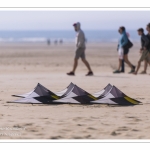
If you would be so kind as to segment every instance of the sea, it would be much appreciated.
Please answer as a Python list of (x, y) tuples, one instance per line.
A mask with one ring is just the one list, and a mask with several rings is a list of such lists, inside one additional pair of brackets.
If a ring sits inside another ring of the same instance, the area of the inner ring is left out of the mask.
[[(67, 43), (71, 43), (75, 42), (75, 38), (76, 34), (72, 29), (72, 31), (66, 30), (44, 30), (39, 30), (35, 31), (32, 30), (28, 31), (0, 31), (0, 43), (46, 43), (49, 41), (50, 43), (59, 42)], [(86, 30), (84, 31), (87, 42), (92, 43), (97, 43), (118, 42), (120, 35), (117, 30)], [(131, 41), (135, 42), (139, 42), (140, 41), (140, 37), (137, 35), (137, 31), (132, 30), (128, 30), (130, 31), (126, 31), (129, 33)]]

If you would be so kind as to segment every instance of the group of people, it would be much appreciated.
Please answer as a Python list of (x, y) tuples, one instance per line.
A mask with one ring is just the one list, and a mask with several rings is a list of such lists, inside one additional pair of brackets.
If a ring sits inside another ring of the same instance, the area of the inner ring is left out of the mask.
[[(54, 39), (54, 44), (57, 45), (59, 41), (60, 45), (61, 43), (62, 45), (63, 41), (61, 38), (58, 42), (57, 38), (55, 41)], [(49, 39), (47, 39), (47, 45), (51, 45), (51, 40)]]
[[(143, 28), (139, 28), (137, 31), (139, 36), (141, 36), (141, 46), (140, 50), (141, 56), (138, 62), (137, 67), (132, 64), (129, 60), (128, 58), (129, 50), (132, 46), (133, 45), (129, 39), (129, 35), (126, 31), (125, 27), (123, 26), (120, 27), (118, 31), (121, 35), (118, 45), (118, 52), (119, 60), (118, 69), (112, 73), (120, 73), (125, 72), (124, 63), (124, 62), (128, 64), (131, 69), (131, 70), (129, 73), (137, 74), (140, 67), (142, 61), (144, 61), (144, 71), (140, 72), (143, 74), (146, 74), (146, 72), (148, 64), (150, 65), (150, 22), (146, 27), (147, 33), (148, 31), (147, 35), (144, 34), (144, 30)], [(74, 29), (77, 33), (76, 40), (76, 50), (75, 55), (73, 68), (71, 72), (67, 73), (67, 75), (74, 76), (75, 74), (76, 69), (78, 65), (78, 59), (81, 58), (83, 62), (86, 66), (88, 70), (88, 74), (87, 72), (86, 76), (92, 76), (93, 74), (93, 72), (90, 66), (90, 65), (86, 59), (85, 54), (85, 50), (86, 48), (85, 43), (86, 41), (84, 33), (81, 29), (81, 26), (79, 22), (73, 24)]]
[(148, 33), (145, 36), (144, 30), (143, 28), (139, 28), (137, 31), (138, 35), (141, 36), (141, 44), (140, 53), (141, 55), (138, 62), (137, 67), (134, 66), (128, 59), (129, 48), (132, 48), (128, 46), (131, 45), (128, 43), (131, 43), (126, 32), (126, 30), (123, 26), (118, 29), (120, 30), (118, 30), (121, 35), (121, 37), (119, 41), (118, 48), (119, 63), (118, 68), (117, 70), (112, 73), (120, 73), (125, 71), (124, 66), (124, 62), (128, 64), (131, 69), (132, 70), (128, 73), (132, 73), (136, 75), (138, 72), (142, 61), (144, 61), (144, 70), (140, 73), (142, 74), (146, 74), (146, 72), (148, 64), (150, 64), (150, 22), (148, 25), (147, 23), (146, 29)]

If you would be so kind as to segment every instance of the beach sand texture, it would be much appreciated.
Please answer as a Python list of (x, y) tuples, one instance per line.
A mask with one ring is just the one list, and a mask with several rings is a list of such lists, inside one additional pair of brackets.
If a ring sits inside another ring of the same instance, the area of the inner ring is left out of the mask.
[[(95, 43), (87, 45), (86, 55), (94, 73), (94, 76), (90, 77), (85, 77), (87, 70), (83, 63), (79, 60), (79, 65), (77, 69), (75, 78), (66, 75), (67, 72), (71, 71), (74, 57), (74, 44), (68, 44), (53, 46), (48, 46), (45, 44), (1, 44), (0, 45), (0, 121), (0, 139), (150, 139), (150, 101), (149, 103), (150, 94), (149, 90), (150, 86), (149, 82), (150, 78), (150, 69), (148, 68), (148, 75), (137, 75), (137, 76), (129, 74), (130, 69), (126, 64), (126, 73), (122, 74), (113, 74), (112, 71), (117, 68), (118, 60), (116, 48), (116, 43)], [(5, 103), (8, 101), (12, 101), (19, 98), (12, 97), (13, 94), (22, 94), (30, 91), (35, 87), (38, 82), (55, 92), (60, 91), (68, 86), (71, 81), (90, 93), (96, 92), (104, 88), (109, 83), (110, 83), (116, 86), (126, 94), (131, 97), (141, 101), (143, 105), (125, 107), (101, 105), (93, 105), (89, 106), (83, 105), (72, 105), (68, 104), (60, 105), (37, 105), (25, 104)], [(134, 48), (130, 50), (129, 58), (133, 64), (137, 64), (139, 57), (139, 44), (134, 44)], [(140, 70), (141, 72), (143, 68), (143, 63)], [(21, 130), (14, 130), (18, 128), (19, 126)]]

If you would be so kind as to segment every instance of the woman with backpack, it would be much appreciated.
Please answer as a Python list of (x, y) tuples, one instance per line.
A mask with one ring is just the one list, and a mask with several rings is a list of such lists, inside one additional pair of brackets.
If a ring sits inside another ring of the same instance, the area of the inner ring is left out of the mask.
[(119, 41), (118, 49), (119, 61), (118, 69), (112, 73), (121, 73), (120, 69), (121, 69), (122, 64), (122, 60), (124, 60), (124, 62), (128, 64), (131, 69), (132, 70), (128, 73), (132, 73), (135, 72), (135, 66), (131, 64), (129, 60), (128, 59), (129, 47), (130, 49), (131, 45), (130, 47), (131, 43), (128, 38), (125, 28), (126, 27), (121, 26), (123, 27), (118, 28), (120, 29), (118, 30), (121, 35), (121, 37)]

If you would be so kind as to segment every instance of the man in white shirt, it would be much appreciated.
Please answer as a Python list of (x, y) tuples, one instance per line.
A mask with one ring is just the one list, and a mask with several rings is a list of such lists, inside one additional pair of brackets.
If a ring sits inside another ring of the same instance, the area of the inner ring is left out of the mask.
[(85, 57), (85, 48), (86, 50), (85, 41), (85, 37), (84, 33), (81, 29), (80, 27), (80, 23), (78, 22), (74, 24), (73, 23), (74, 28), (77, 33), (76, 40), (76, 54), (74, 60), (73, 70), (71, 72), (67, 73), (67, 75), (71, 75), (73, 76), (75, 75), (75, 71), (78, 65), (78, 59), (81, 57), (82, 60), (84, 64), (85, 64), (89, 71), (86, 75), (87, 76), (92, 76), (93, 74), (93, 73), (88, 62)]

